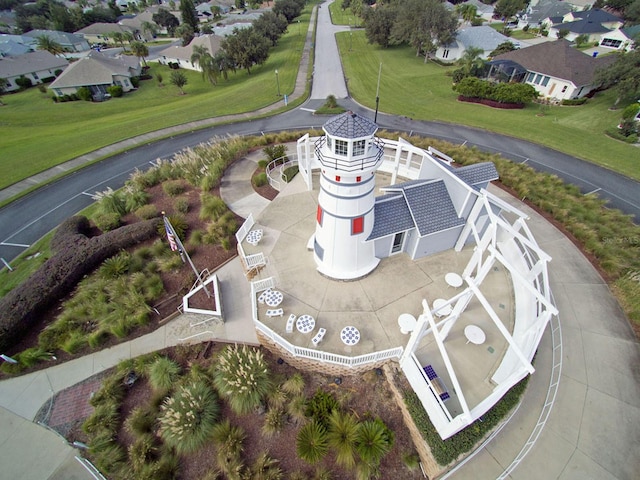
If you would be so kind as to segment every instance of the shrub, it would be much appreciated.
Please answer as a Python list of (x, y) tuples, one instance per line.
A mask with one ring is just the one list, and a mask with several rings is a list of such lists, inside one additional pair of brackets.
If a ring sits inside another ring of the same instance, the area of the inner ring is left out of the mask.
[(280, 158), (285, 156), (286, 152), (286, 145), (279, 144), (281, 145), (272, 145), (266, 146), (263, 150), (269, 162)]
[(266, 413), (262, 430), (263, 435), (270, 438), (277, 434), (284, 428), (285, 424), (285, 418), (284, 411), (280, 408), (271, 408)]
[(84, 101), (91, 101), (92, 99), (92, 95), (90, 90), (88, 87), (84, 86), (85, 87), (81, 87), (77, 90), (77, 94), (78, 98)]
[(161, 356), (148, 366), (148, 374), (149, 382), (154, 390), (161, 391), (169, 391), (179, 377), (180, 371), (180, 367), (177, 363), (166, 357)]
[(295, 374), (291, 376), (281, 385), (281, 389), (285, 392), (292, 395), (299, 395), (303, 393), (305, 385), (304, 379), (302, 375), (297, 371)]
[(121, 215), (117, 213), (101, 213), (94, 216), (93, 220), (97, 228), (104, 232), (114, 230), (120, 226), (121, 222)]
[(186, 214), (189, 210), (189, 202), (188, 198), (184, 197), (180, 197), (182, 198), (177, 198), (174, 203), (174, 207), (177, 212), (179, 213)]
[(227, 399), (232, 409), (239, 414), (247, 413), (258, 407), (271, 388), (272, 382), (267, 364), (261, 351), (244, 345), (242, 346), (234, 345), (225, 347), (218, 356), (218, 361), (213, 372), (214, 384), (220, 394)]
[(577, 106), (585, 104), (587, 102), (587, 98), (585, 97), (581, 97), (583, 98), (575, 99), (566, 99), (562, 100), (561, 104), (564, 106)]
[(161, 407), (161, 411), (159, 419), (160, 427), (159, 432), (164, 441), (170, 446), (175, 449), (178, 454), (184, 454), (192, 452), (201, 447), (208, 439), (217, 420), (220, 408), (215, 392), (205, 382), (195, 382), (190, 384), (180, 386), (172, 397), (166, 400)]
[(199, 216), (200, 220), (217, 220), (223, 216), (228, 210), (226, 203), (219, 197), (204, 193), (200, 195), (201, 204)]
[(339, 409), (339, 405), (337, 400), (332, 394), (319, 389), (318, 389), (314, 395), (307, 401), (306, 410), (306, 416), (311, 418), (326, 428), (329, 424), (329, 419), (333, 411)]
[(157, 452), (155, 445), (155, 439), (153, 435), (149, 434), (145, 434), (138, 437), (129, 447), (128, 452), (129, 462), (134, 472), (139, 473), (147, 466), (155, 460)]
[(23, 75), (22, 75), (16, 79), (15, 80), (16, 85), (17, 85), (23, 90), (24, 90), (31, 87), (32, 83), (31, 79), (28, 78)]
[(348, 413), (343, 413), (338, 410), (334, 410), (329, 418), (329, 426), (327, 438), (329, 445), (335, 449), (336, 453), (336, 463), (347, 468), (353, 468), (355, 465), (355, 456), (357, 443), (360, 439), (359, 434), (360, 426), (354, 416)]
[(366, 464), (377, 466), (380, 462), (386, 453), (390, 451), (393, 446), (394, 440), (394, 434), (380, 419), (376, 418), (375, 420), (369, 420), (362, 422), (359, 426), (357, 433), (356, 449), (362, 461)]
[(185, 186), (182, 180), (172, 180), (164, 182), (162, 186), (164, 193), (170, 196), (176, 196), (182, 194), (185, 190)]
[(43, 83), (39, 83), (37, 87), (40, 92), (42, 93), (46, 93), (47, 92), (47, 88)]
[(233, 426), (228, 419), (226, 419), (213, 427), (211, 436), (217, 444), (217, 448), (223, 455), (232, 457), (240, 455), (244, 449), (243, 443), (246, 437), (245, 433), (241, 427)]
[(149, 203), (150, 195), (142, 189), (138, 188), (131, 184), (128, 184), (124, 191), (124, 210), (127, 212), (131, 212)]
[(145, 220), (151, 219), (159, 216), (159, 213), (155, 205), (149, 204), (141, 207), (135, 210), (135, 215), (139, 218)]
[(286, 168), (283, 174), (284, 180), (288, 183), (292, 181), (294, 177), (298, 174), (300, 168), (296, 165), (291, 167)]
[(260, 173), (253, 177), (253, 182), (256, 187), (260, 187), (265, 185), (269, 182), (268, 181), (266, 173)]
[(104, 261), (99, 270), (99, 273), (102, 278), (115, 278), (124, 275), (129, 270), (130, 255), (125, 251), (123, 251), (114, 256), (109, 258)]
[[(174, 214), (166, 216), (170, 222), (175, 232), (181, 240), (185, 239), (186, 232), (188, 229), (188, 224), (185, 218), (182, 214)], [(161, 221), (158, 225), (157, 231), (162, 237), (166, 239), (166, 230), (164, 225)]]
[(133, 77), (129, 80), (131, 80), (131, 83), (134, 88), (138, 88), (140, 83), (140, 78), (138, 77)]
[(634, 103), (629, 105), (623, 110), (622, 117), (623, 120), (630, 120), (634, 118), (638, 113), (640, 110), (640, 103)]
[(46, 360), (50, 360), (52, 356), (51, 352), (49, 352), (40, 347), (32, 347), (25, 350), (17, 355), (17, 361), (22, 365), (26, 367), (30, 367), (42, 361)]
[(121, 97), (123, 96), (123, 90), (122, 86), (118, 85), (112, 85), (107, 88), (107, 92), (114, 98)]

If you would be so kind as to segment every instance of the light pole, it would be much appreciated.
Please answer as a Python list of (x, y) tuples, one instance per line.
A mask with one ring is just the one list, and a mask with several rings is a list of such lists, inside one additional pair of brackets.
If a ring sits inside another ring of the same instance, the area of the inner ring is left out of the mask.
[(279, 82), (278, 70), (276, 68), (275, 73), (277, 85), (277, 96), (281, 96)]
[(352, 32), (350, 32), (350, 43), (349, 50), (351, 53), (352, 49)]
[(376, 99), (376, 108), (375, 112), (374, 123), (377, 123), (377, 118), (379, 102), (379, 95), (380, 79), (382, 66), (382, 62), (381, 62), (379, 67), (379, 71), (377, 84)]

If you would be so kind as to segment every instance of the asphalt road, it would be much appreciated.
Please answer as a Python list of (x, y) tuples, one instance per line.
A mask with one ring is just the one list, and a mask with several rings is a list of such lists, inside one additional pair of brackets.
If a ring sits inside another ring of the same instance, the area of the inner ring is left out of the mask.
[[(87, 167), (46, 186), (0, 209), (0, 258), (9, 262), (35, 241), (69, 217), (92, 203), (95, 192), (120, 188), (134, 169), (147, 169), (157, 158), (168, 158), (181, 149), (230, 134), (241, 135), (252, 135), (275, 131), (321, 127), (327, 118), (314, 116), (310, 111), (322, 104), (322, 100), (310, 100), (300, 108), (273, 117), (219, 126), (177, 136), (141, 146)], [(515, 162), (525, 162), (537, 169), (554, 173), (567, 181), (578, 185), (584, 193), (596, 192), (609, 200), (612, 206), (640, 219), (640, 183), (605, 169), (533, 143), (467, 127), (420, 121), (378, 113), (377, 123), (382, 128), (427, 136), (469, 146), (476, 146), (485, 151), (499, 153)], [(347, 98), (340, 101), (343, 106), (373, 118), (374, 114)]]

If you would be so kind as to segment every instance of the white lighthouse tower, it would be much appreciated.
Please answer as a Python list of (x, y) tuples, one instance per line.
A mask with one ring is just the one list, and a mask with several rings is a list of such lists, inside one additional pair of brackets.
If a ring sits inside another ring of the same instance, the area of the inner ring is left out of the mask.
[(369, 273), (379, 264), (379, 259), (375, 257), (374, 244), (366, 241), (373, 228), (374, 220), (375, 184), (375, 172), (381, 163), (383, 154), (383, 143), (374, 135), (378, 128), (375, 123), (355, 113), (347, 112), (328, 121), (322, 128), (326, 134), (315, 143), (315, 154), (321, 168), (320, 186), (314, 243), (314, 257), (319, 272), (331, 278), (343, 280), (356, 279)]

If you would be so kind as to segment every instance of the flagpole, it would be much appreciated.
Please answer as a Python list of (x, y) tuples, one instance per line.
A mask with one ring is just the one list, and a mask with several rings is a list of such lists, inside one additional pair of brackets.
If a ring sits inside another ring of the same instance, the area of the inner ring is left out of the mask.
[(208, 298), (212, 297), (202, 279), (200, 274), (196, 268), (187, 252), (169, 220), (166, 216), (163, 210), (162, 215), (164, 224), (170, 246), (173, 251), (177, 250), (180, 254), (182, 261), (185, 262), (185, 256), (188, 262), (205, 292)]

